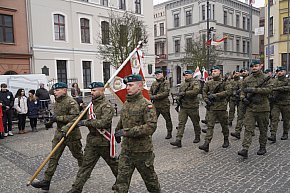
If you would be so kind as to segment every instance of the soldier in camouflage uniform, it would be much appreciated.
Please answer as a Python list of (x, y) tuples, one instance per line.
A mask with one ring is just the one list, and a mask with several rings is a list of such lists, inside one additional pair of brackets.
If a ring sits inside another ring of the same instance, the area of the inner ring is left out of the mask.
[(209, 144), (211, 141), (213, 136), (214, 128), (216, 121), (220, 123), (222, 128), (222, 132), (224, 136), (224, 142), (222, 146), (224, 148), (229, 147), (229, 141), (228, 137), (229, 135), (228, 122), (227, 103), (227, 99), (231, 94), (231, 89), (227, 83), (221, 78), (221, 74), (219, 66), (213, 66), (211, 70), (213, 78), (212, 80), (208, 81), (203, 89), (203, 98), (207, 105), (208, 115), (207, 134), (206, 132), (205, 141), (203, 145), (199, 146), (199, 149), (203, 150), (208, 153), (209, 149)]
[(150, 98), (153, 103), (156, 110), (157, 118), (157, 120), (160, 114), (164, 117), (166, 121), (167, 135), (164, 139), (168, 139), (172, 138), (172, 127), (173, 129), (172, 122), (170, 112), (170, 102), (168, 98), (170, 90), (169, 86), (169, 82), (164, 78), (162, 70), (157, 70), (155, 73), (156, 79), (157, 80), (152, 83), (150, 90)]
[(181, 141), (182, 140), (185, 128), (185, 125), (188, 119), (189, 116), (193, 124), (195, 133), (195, 138), (192, 143), (197, 143), (201, 140), (200, 139), (201, 130), (199, 122), (200, 121), (199, 110), (199, 102), (198, 97), (197, 97), (200, 92), (200, 86), (198, 81), (193, 79), (193, 71), (191, 70), (186, 70), (183, 74), (185, 80), (180, 86), (178, 96), (180, 98), (176, 99), (179, 100), (181, 105), (180, 106), (180, 110), (178, 116), (179, 123), (178, 125), (178, 129), (175, 142), (171, 142), (170, 144), (174, 146), (180, 147), (182, 146)]
[[(237, 139), (240, 139), (240, 134), (242, 130), (243, 126), (243, 122), (245, 113), (245, 109), (244, 104), (240, 99), (240, 95), (241, 89), (239, 89), (237, 93), (236, 92), (236, 96), (239, 101), (238, 109), (237, 114), (237, 120), (235, 130), (235, 132), (231, 132), (230, 134)], [(248, 75), (248, 70), (244, 69), (241, 69), (240, 72), (240, 74), (242, 78), (243, 79), (239, 81), (239, 88), (242, 88), (241, 87), (242, 83)]]
[[(53, 109), (54, 114), (52, 118), (52, 122), (57, 122), (57, 128), (55, 132), (54, 138), (52, 142), (52, 150), (66, 134), (67, 130), (69, 129), (72, 124), (72, 120), (74, 120), (79, 114), (79, 107), (76, 101), (71, 97), (67, 95), (67, 84), (60, 82), (53, 85), (54, 93), (56, 102), (54, 105), (54, 111)], [(36, 188), (40, 188), (43, 190), (49, 190), (51, 180), (57, 167), (60, 158), (67, 145), (72, 154), (77, 160), (80, 167), (82, 165), (83, 157), (82, 147), (81, 140), (81, 133), (78, 127), (75, 127), (72, 131), (69, 136), (65, 137), (65, 140), (52, 156), (49, 161), (48, 166), (44, 174), (44, 179), (40, 181), (36, 182), (32, 182), (32, 186)]]
[(154, 158), (152, 136), (157, 127), (157, 118), (155, 109), (151, 102), (143, 97), (142, 93), (143, 85), (142, 78), (140, 75), (134, 74), (124, 78), (124, 82), (126, 85), (127, 95), (127, 99), (123, 106), (118, 124), (117, 126), (115, 135), (116, 139), (122, 135), (121, 153), (119, 157), (118, 175), (116, 184), (118, 189), (114, 192), (121, 193), (127, 193), (130, 185), (132, 175), (136, 167), (144, 181), (149, 193), (160, 193), (161, 191), (157, 176), (154, 169)]
[(78, 125), (88, 127), (89, 131), (90, 131), (86, 139), (87, 140), (84, 155), (84, 160), (82, 165), (79, 169), (75, 181), (72, 186), (72, 189), (67, 193), (81, 193), (84, 185), (89, 178), (93, 169), (101, 156), (111, 169), (111, 170), (115, 177), (117, 177), (118, 169), (118, 163), (116, 159), (110, 157), (110, 142), (96, 129), (105, 129), (109, 132), (111, 132), (112, 119), (114, 114), (114, 109), (110, 103), (105, 100), (104, 91), (104, 84), (100, 82), (92, 82), (89, 87), (91, 89), (93, 110), (92, 115), (95, 115), (95, 119), (93, 119), (88, 115), (88, 119), (80, 121)]
[(259, 138), (260, 148), (257, 153), (257, 155), (263, 155), (266, 153), (267, 133), (268, 126), (269, 120), (269, 115), (270, 107), (268, 97), (272, 90), (272, 86), (269, 83), (270, 78), (261, 71), (262, 65), (257, 61), (253, 61), (251, 65), (252, 70), (252, 74), (243, 81), (241, 89), (241, 99), (246, 107), (246, 111), (244, 121), (245, 129), (243, 143), (242, 142), (243, 149), (237, 153), (241, 156), (247, 159), (248, 155), (248, 150), (251, 144), (252, 140), (252, 135), (254, 131), (256, 126), (255, 127), (256, 121), (259, 126), (260, 134)]
[(239, 99), (240, 79), (240, 75), (239, 71), (235, 71), (233, 74), (233, 78), (229, 83), (232, 90), (233, 91), (231, 97), (230, 95), (229, 106), (229, 126), (232, 126), (232, 122), (235, 116), (236, 108), (236, 106), (238, 111), (240, 109), (238, 108), (240, 100)]
[(281, 113), (283, 121), (283, 134), (280, 140), (284, 140), (288, 139), (288, 133), (290, 125), (289, 123), (290, 119), (290, 85), (289, 81), (286, 77), (286, 68), (283, 66), (277, 68), (276, 72), (277, 72), (278, 79), (273, 79), (273, 94), (272, 105), (271, 116), (272, 114), (271, 121), (271, 130), (270, 128), (271, 136), (267, 139), (273, 142), (276, 142), (276, 134), (278, 126), (280, 114)]

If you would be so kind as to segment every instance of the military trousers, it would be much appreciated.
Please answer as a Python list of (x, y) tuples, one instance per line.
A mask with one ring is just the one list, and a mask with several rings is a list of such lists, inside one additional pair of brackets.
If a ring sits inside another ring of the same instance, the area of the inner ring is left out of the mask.
[(276, 134), (278, 128), (278, 124), (280, 120), (280, 113), (281, 113), (283, 121), (283, 132), (288, 134), (289, 129), (290, 125), (290, 105), (283, 105), (273, 104), (273, 107), (271, 111), (271, 128), (270, 130), (271, 134), (277, 135)]
[(259, 126), (259, 130), (260, 132), (259, 139), (260, 147), (264, 148), (266, 147), (267, 139), (267, 133), (269, 121), (269, 112), (253, 112), (247, 109), (246, 112), (244, 120), (244, 124), (245, 128), (244, 137), (242, 144), (243, 148), (248, 150), (252, 142), (252, 136), (256, 127), (256, 122)]
[(232, 122), (235, 116), (236, 110), (236, 106), (238, 110), (238, 104), (237, 106), (236, 101), (232, 100), (230, 100), (229, 103), (229, 113), (228, 118), (229, 122)]
[(240, 133), (241, 133), (242, 130), (244, 117), (246, 112), (245, 111), (245, 107), (243, 103), (244, 102), (239, 102), (239, 104), (237, 110), (237, 121), (235, 129), (235, 132)]
[(218, 122), (221, 124), (223, 136), (228, 138), (229, 134), (228, 124), (227, 119), (228, 121), (228, 112), (225, 110), (218, 110), (212, 111), (214, 110), (208, 110), (208, 115), (207, 132), (205, 138), (206, 141), (211, 142), (211, 141), (213, 137), (214, 129), (214, 125), (215, 127), (216, 122)]
[(108, 165), (110, 168), (114, 176), (117, 177), (118, 171), (118, 163), (117, 159), (113, 158), (110, 157), (110, 147), (108, 146), (98, 146), (88, 143), (87, 142), (84, 152), (83, 162), (81, 167), (79, 168), (76, 179), (72, 186), (73, 190), (77, 190), (81, 192), (86, 182), (89, 178), (94, 168), (100, 157), (102, 157)]
[(199, 110), (199, 108), (190, 108), (192, 109), (185, 108), (181, 108), (178, 115), (179, 124), (178, 125), (178, 129), (176, 137), (177, 140), (182, 140), (185, 128), (185, 125), (187, 122), (189, 116), (193, 124), (195, 133), (195, 136), (199, 136), (201, 133), (201, 129), (199, 121), (200, 121)]
[(166, 127), (168, 132), (172, 132), (173, 125), (172, 123), (170, 111), (170, 106), (168, 107), (160, 108), (156, 108), (156, 112), (157, 118), (157, 120), (160, 115), (161, 114), (164, 118), (166, 122)]
[(135, 152), (137, 153), (129, 152), (123, 152), (120, 154), (119, 161), (118, 171), (117, 182), (116, 181), (117, 190), (114, 192), (121, 193), (127, 193), (129, 189), (130, 184), (132, 175), (136, 167), (142, 178), (145, 183), (148, 192), (153, 193), (160, 193), (161, 191), (160, 186), (157, 175), (154, 169), (154, 160), (155, 156), (153, 152)]
[[(68, 146), (68, 147), (72, 154), (74, 158), (76, 158), (78, 162), (78, 164), (79, 168), (82, 164), (83, 160), (83, 156), (81, 140), (79, 139), (75, 139), (71, 136), (68, 137), (68, 138), (63, 141), (65, 142), (63, 142), (52, 156), (49, 161), (48, 166), (45, 172), (44, 179), (44, 180), (51, 181), (52, 177), (53, 176), (58, 164), (58, 162), (66, 146)], [(56, 131), (56, 133), (53, 140), (52, 141), (52, 149), (56, 146), (61, 139), (61, 135), (62, 135), (60, 131)]]

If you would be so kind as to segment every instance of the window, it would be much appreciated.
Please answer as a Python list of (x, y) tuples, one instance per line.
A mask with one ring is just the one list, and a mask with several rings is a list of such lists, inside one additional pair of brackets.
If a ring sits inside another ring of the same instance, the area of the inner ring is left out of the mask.
[(0, 14), (0, 42), (3, 43), (12, 43), (14, 42), (13, 25), (13, 16), (9, 15), (6, 15)]
[(236, 41), (236, 52), (239, 53), (240, 51), (240, 40), (238, 38)]
[(174, 27), (179, 27), (179, 13), (175, 14), (174, 15)]
[(127, 39), (128, 35), (127, 26), (123, 25), (120, 25), (120, 45), (123, 46), (127, 46), (128, 38)]
[(158, 46), (157, 48), (158, 44), (156, 42), (155, 44), (155, 54), (157, 57), (158, 53)]
[(240, 15), (237, 14), (236, 17), (236, 27), (239, 28), (240, 28)]
[(153, 65), (152, 64), (148, 64), (148, 74), (152, 74), (153, 72)]
[(211, 19), (211, 4), (208, 4), (208, 18)]
[[(287, 67), (287, 53), (282, 53), (281, 56), (281, 63), (282, 61), (281, 66), (283, 66)], [(288, 54), (288, 59), (290, 62), (290, 54)], [(290, 67), (289, 65), (288, 68)]]
[(186, 25), (188, 25), (192, 24), (192, 12), (193, 11), (189, 10), (187, 11), (186, 12)]
[(289, 34), (290, 30), (290, 18), (286, 17), (284, 17), (283, 20), (283, 34)]
[(109, 23), (105, 21), (102, 21), (101, 23), (102, 39), (102, 44), (109, 44)]
[(108, 6), (108, 0), (101, 0), (101, 5), (106, 6)]
[(164, 35), (164, 23), (160, 23), (160, 36)]
[(273, 0), (269, 0), (270, 7), (271, 6), (273, 5)]
[(80, 20), (81, 26), (81, 42), (84, 43), (90, 43), (90, 31), (89, 24), (89, 20), (85, 18), (81, 18)]
[(247, 54), (249, 54), (250, 48), (250, 43), (251, 42), (247, 41)]
[(250, 26), (251, 28), (250, 23), (250, 18), (247, 18), (247, 30), (250, 30)]
[(160, 54), (164, 54), (165, 50), (165, 45), (162, 41), (160, 44)]
[(226, 52), (228, 49), (228, 40), (226, 38), (224, 41), (224, 51)]
[(245, 31), (246, 28), (246, 17), (243, 17), (242, 26)]
[(175, 53), (179, 53), (180, 51), (180, 40), (175, 40)]
[(62, 15), (58, 14), (54, 14), (54, 28), (55, 40), (65, 40), (65, 17)]
[(157, 26), (158, 25), (154, 24), (154, 36), (157, 37)]
[(140, 14), (141, 14), (141, 0), (135, 0), (135, 13)]
[(58, 82), (62, 82), (67, 83), (67, 70), (66, 65), (67, 61), (65, 60), (57, 60), (57, 76)]
[(224, 11), (224, 24), (227, 25), (227, 19), (228, 21), (227, 15), (227, 11)]
[(119, 0), (119, 9), (126, 10), (126, 0)]
[(189, 50), (191, 48), (192, 44), (192, 38), (187, 38), (186, 41), (186, 49)]
[(83, 87), (85, 88), (89, 88), (90, 82), (91, 84), (91, 61), (82, 61), (83, 75)]
[(215, 5), (213, 3), (212, 8), (213, 9), (212, 11), (213, 15), (212, 13), (213, 18), (212, 18), (214, 21), (215, 17)]
[(274, 16), (270, 17), (269, 26), (270, 24), (269, 29), (269, 36), (273, 36), (273, 17)]
[(242, 52), (245, 53), (246, 53), (246, 41), (243, 41), (242, 46)]
[(205, 20), (206, 19), (205, 14), (205, 5), (202, 5), (202, 20)]
[(103, 62), (103, 78), (105, 84), (110, 78), (110, 62)]

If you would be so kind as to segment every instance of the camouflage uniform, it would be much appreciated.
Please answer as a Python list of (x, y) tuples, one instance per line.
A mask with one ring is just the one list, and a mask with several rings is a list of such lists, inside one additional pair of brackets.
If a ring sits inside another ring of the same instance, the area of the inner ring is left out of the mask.
[(84, 155), (84, 160), (82, 166), (79, 168), (75, 182), (72, 186), (73, 190), (82, 191), (84, 185), (89, 178), (93, 169), (101, 156), (111, 169), (115, 177), (117, 177), (118, 169), (118, 163), (116, 159), (110, 157), (110, 142), (102, 135), (95, 129), (105, 129), (111, 133), (111, 128), (112, 120), (114, 113), (114, 109), (105, 99), (104, 95), (102, 95), (92, 100), (93, 106), (93, 110), (96, 116), (96, 119), (90, 119), (84, 121), (84, 125), (90, 130), (89, 134), (87, 135), (86, 144)]
[(185, 125), (188, 119), (189, 116), (193, 124), (195, 133), (195, 137), (196, 139), (200, 139), (201, 130), (199, 122), (200, 121), (199, 110), (199, 102), (198, 97), (197, 97), (200, 91), (200, 87), (199, 82), (195, 80), (192, 78), (189, 79), (185, 79), (185, 81), (181, 84), (179, 89), (179, 93), (184, 93), (184, 95), (181, 101), (180, 112), (179, 110), (178, 119), (179, 121), (177, 134), (176, 136), (176, 140), (182, 140), (185, 128)]
[[(52, 148), (54, 148), (60, 141), (63, 136), (62, 131), (67, 131), (72, 124), (72, 120), (74, 120), (79, 114), (79, 107), (76, 101), (72, 97), (65, 95), (55, 99), (56, 103), (54, 105), (54, 111), (53, 111), (56, 116), (57, 123), (57, 127), (52, 143)], [(69, 135), (69, 136), (65, 138), (64, 143), (63, 142), (49, 160), (48, 166), (45, 172), (44, 180), (51, 181), (52, 176), (53, 176), (58, 164), (58, 162), (66, 146), (68, 146), (72, 154), (77, 160), (80, 167), (82, 165), (83, 157), (82, 147), (81, 140), (81, 133), (78, 127), (75, 127)]]
[(281, 139), (287, 139), (288, 137), (288, 133), (290, 125), (289, 123), (290, 119), (290, 85), (289, 80), (287, 80), (286, 76), (281, 76), (283, 77), (277, 77), (279, 78), (273, 80), (273, 95), (271, 115), (272, 115), (271, 120), (271, 128), (270, 133), (271, 131), (271, 136), (274, 136), (276, 141), (276, 134), (278, 126), (279, 121), (280, 113), (282, 114), (283, 124), (283, 134), (284, 138), (282, 137)]
[(240, 79), (240, 77), (238, 76), (236, 77), (234, 77), (234, 79), (230, 81), (230, 86), (232, 89), (232, 95), (230, 96), (229, 105), (229, 125), (232, 125), (232, 122), (235, 116), (236, 108), (237, 106), (237, 111), (239, 111), (238, 105), (239, 107), (239, 101), (240, 101), (238, 96), (239, 96)]
[[(255, 127), (256, 121), (259, 126), (260, 134), (259, 138), (260, 150), (265, 150), (266, 146), (267, 138), (267, 131), (269, 120), (269, 115), (270, 107), (268, 97), (272, 90), (271, 85), (268, 80), (262, 87), (255, 88), (267, 79), (267, 75), (264, 74), (260, 71), (257, 72), (252, 74), (244, 80), (242, 84), (241, 101), (248, 102), (244, 100), (249, 93), (244, 90), (248, 88), (253, 88), (252, 95), (250, 98), (249, 103), (246, 107), (246, 111), (244, 121), (245, 130), (243, 144), (242, 142), (243, 150), (247, 151), (251, 144), (252, 140), (252, 136), (254, 132), (256, 125)], [(263, 154), (258, 154), (261, 155)]]
[[(213, 104), (210, 105), (207, 110), (208, 111), (208, 115), (207, 132), (205, 138), (205, 144), (209, 144), (211, 142), (213, 135), (214, 130), (214, 126), (217, 120), (221, 125), (224, 137), (224, 141), (228, 143), (228, 139), (229, 133), (228, 124), (227, 119), (228, 121), (227, 104), (227, 99), (231, 94), (231, 89), (229, 85), (225, 82), (221, 80), (221, 76), (207, 82), (203, 90), (203, 96), (204, 100), (208, 105), (209, 101), (209, 95), (213, 94), (216, 95)], [(225, 142), (223, 146), (224, 147), (226, 147)], [(218, 89), (216, 88), (219, 87)]]
[(171, 136), (173, 125), (172, 127), (172, 122), (170, 112), (170, 102), (168, 98), (170, 90), (169, 86), (169, 82), (163, 78), (162, 79), (154, 81), (150, 89), (150, 98), (152, 99), (154, 106), (156, 110), (157, 118), (157, 120), (160, 114), (164, 117), (164, 118), (166, 121), (167, 134)]
[(145, 183), (148, 191), (152, 193), (158, 193), (161, 191), (157, 176), (154, 170), (153, 161), (154, 163), (154, 157), (153, 149), (152, 136), (156, 129), (157, 125), (157, 121), (156, 112), (151, 102), (144, 98), (141, 92), (136, 93), (138, 94), (131, 95), (127, 95), (127, 99), (123, 106), (121, 113), (119, 122), (117, 126), (116, 130), (124, 129), (125, 133), (122, 139), (121, 149), (121, 153), (119, 159), (119, 163), (117, 181), (117, 188), (116, 192), (120, 193), (124, 193), (128, 192), (129, 187), (131, 180), (132, 175), (136, 167)]

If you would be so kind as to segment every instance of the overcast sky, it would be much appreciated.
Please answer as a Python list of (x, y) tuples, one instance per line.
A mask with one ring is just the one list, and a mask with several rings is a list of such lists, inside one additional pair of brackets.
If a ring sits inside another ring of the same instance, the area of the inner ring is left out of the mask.
[[(265, 2), (265, 0), (253, 0), (255, 1), (255, 5), (254, 3), (253, 6), (258, 7), (263, 7)], [(170, 0), (153, 0), (154, 5), (168, 1)], [(246, 1), (244, 0), (238, 0), (244, 2)]]

